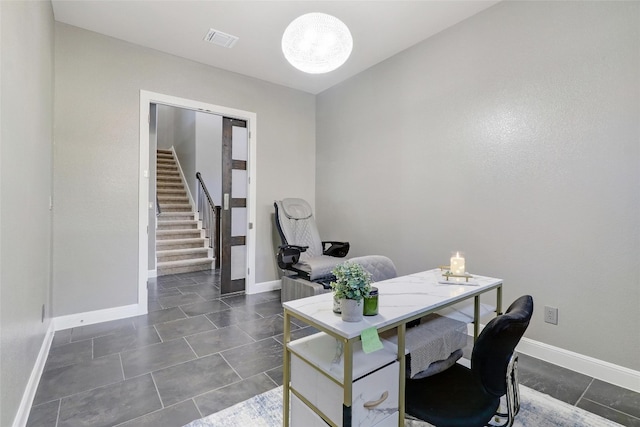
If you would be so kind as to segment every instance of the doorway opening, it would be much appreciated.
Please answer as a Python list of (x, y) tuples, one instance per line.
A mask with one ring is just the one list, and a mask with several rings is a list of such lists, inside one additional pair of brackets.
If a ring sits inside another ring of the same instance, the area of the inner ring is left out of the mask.
[[(139, 244), (139, 279), (138, 302), (141, 311), (147, 304), (147, 280), (152, 269), (153, 250), (152, 235), (155, 231), (156, 200), (154, 190), (156, 171), (153, 162), (158, 134), (153, 132), (159, 123), (154, 123), (159, 109), (173, 107), (198, 114), (203, 120), (204, 126), (210, 129), (218, 119), (222, 124), (221, 140), (223, 144), (221, 152), (215, 157), (210, 146), (206, 146), (204, 153), (197, 161), (200, 167), (207, 164), (206, 157), (213, 156), (210, 162), (217, 162), (220, 157), (225, 155), (229, 158), (221, 163), (230, 167), (224, 174), (228, 177), (219, 184), (208, 174), (220, 198), (222, 229), (227, 231), (227, 236), (223, 237), (221, 266), (227, 286), (221, 292), (228, 293), (242, 290), (251, 294), (255, 283), (255, 205), (256, 186), (255, 177), (256, 157), (256, 113), (141, 90), (140, 97)], [(194, 171), (193, 183), (195, 187), (195, 157), (189, 159), (189, 174)], [(232, 142), (241, 140), (246, 137), (244, 146)], [(193, 207), (197, 206), (195, 200), (190, 200)], [(196, 194), (190, 190), (191, 195), (195, 198)], [(227, 253), (222, 252), (227, 244)]]

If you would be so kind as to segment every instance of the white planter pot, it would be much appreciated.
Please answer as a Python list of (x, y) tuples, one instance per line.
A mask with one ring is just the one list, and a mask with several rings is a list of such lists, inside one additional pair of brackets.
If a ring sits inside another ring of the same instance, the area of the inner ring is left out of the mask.
[(341, 314), (341, 300), (339, 300), (336, 296), (334, 292), (333, 294), (333, 312), (339, 314)]
[(358, 322), (362, 320), (363, 316), (363, 300), (342, 299), (340, 300), (341, 308), (341, 316), (343, 321), (350, 322)]

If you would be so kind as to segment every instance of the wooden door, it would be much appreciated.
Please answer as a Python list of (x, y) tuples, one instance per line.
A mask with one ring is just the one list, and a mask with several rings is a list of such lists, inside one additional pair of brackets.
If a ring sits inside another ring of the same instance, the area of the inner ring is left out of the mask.
[(246, 121), (223, 117), (222, 158), (222, 192), (223, 196), (221, 216), (221, 294), (227, 294), (245, 290), (247, 245), (248, 213), (247, 208), (248, 176), (247, 166), (248, 158), (248, 132)]

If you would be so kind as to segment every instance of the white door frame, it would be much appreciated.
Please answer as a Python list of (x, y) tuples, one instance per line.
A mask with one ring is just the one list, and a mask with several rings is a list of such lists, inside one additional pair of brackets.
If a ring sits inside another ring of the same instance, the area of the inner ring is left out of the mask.
[[(249, 134), (248, 142), (249, 146), (247, 167), (248, 179), (247, 206), (247, 227), (246, 231), (247, 241), (246, 262), (247, 272), (245, 282), (245, 290), (247, 294), (253, 293), (255, 285), (256, 211), (256, 143), (257, 139), (256, 122), (257, 118), (255, 113), (212, 104), (148, 91), (140, 90), (140, 127), (139, 182), (139, 249), (138, 298), (139, 312), (147, 313), (148, 248), (147, 237), (149, 211), (149, 159), (150, 155), (149, 130), (149, 116), (151, 103), (171, 106), (205, 112), (246, 121)], [(249, 224), (254, 224), (250, 228)]]

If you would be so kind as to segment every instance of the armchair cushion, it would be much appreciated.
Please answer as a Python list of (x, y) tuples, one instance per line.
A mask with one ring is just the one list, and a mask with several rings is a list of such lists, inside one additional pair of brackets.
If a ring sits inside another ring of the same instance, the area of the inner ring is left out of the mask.
[(336, 266), (336, 265), (344, 261), (339, 260), (334, 257), (325, 255), (321, 255), (310, 258), (303, 259), (304, 251), (300, 257), (298, 263), (294, 265), (295, 268), (309, 275), (309, 280), (313, 281), (319, 279), (332, 276), (332, 271)]
[(389, 279), (397, 277), (397, 273), (395, 265), (388, 257), (380, 255), (368, 255), (370, 256), (355, 257), (350, 259), (349, 262), (360, 264), (365, 270), (371, 274), (372, 281), (375, 282)]

